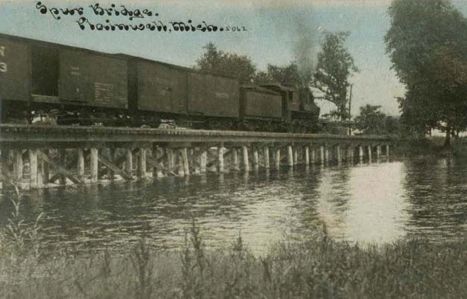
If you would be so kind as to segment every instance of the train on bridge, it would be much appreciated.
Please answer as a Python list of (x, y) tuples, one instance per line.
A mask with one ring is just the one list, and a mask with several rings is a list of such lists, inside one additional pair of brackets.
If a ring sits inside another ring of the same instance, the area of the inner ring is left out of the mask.
[(139, 127), (160, 127), (161, 125), (205, 129), (251, 130), (264, 131), (293, 132), (316, 132), (318, 126), (319, 108), (315, 105), (312, 93), (306, 89), (300, 90), (293, 87), (270, 83), (243, 85), (237, 79), (196, 71), (189, 68), (122, 54), (112, 54), (2, 34), (0, 34), (0, 104), (2, 123), (34, 122), (46, 118), (53, 124), (64, 125), (93, 125)]

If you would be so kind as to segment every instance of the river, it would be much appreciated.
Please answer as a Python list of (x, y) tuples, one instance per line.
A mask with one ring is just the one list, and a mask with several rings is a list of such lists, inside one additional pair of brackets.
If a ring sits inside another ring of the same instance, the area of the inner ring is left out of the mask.
[[(317, 165), (307, 168), (302, 167), (291, 171), (284, 169), (279, 172), (262, 170), (245, 175), (238, 173), (220, 175), (216, 174), (186, 178), (169, 177), (154, 181), (130, 183), (119, 183), (73, 188), (41, 190), (25, 193), (21, 209), (29, 223), (41, 212), (44, 216), (40, 222), (44, 244), (66, 246), (78, 249), (120, 249), (130, 245), (143, 236), (157, 247), (172, 249), (180, 248), (184, 244), (185, 234), (194, 219), (200, 228), (206, 246), (211, 248), (226, 247), (240, 234), (247, 245), (255, 252), (263, 252), (274, 242), (282, 240), (301, 240), (325, 229), (331, 238), (364, 244), (384, 244), (407, 238), (426, 238), (438, 243), (463, 237), (467, 231), (467, 160), (448, 158), (417, 158), (378, 163), (322, 167)], [(6, 192), (0, 198), (0, 225), (5, 225), (13, 207), (9, 200), (10, 193)]]

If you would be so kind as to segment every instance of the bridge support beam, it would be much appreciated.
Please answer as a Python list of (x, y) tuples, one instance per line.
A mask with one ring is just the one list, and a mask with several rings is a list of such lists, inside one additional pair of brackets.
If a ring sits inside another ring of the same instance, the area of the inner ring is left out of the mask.
[(372, 161), (372, 146), (370, 145), (367, 146), (368, 156), (368, 162), (371, 163)]

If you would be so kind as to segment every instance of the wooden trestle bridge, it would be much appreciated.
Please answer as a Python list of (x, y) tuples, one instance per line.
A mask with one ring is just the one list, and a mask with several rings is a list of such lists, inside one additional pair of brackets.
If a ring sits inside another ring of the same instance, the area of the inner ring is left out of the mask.
[(236, 171), (247, 172), (260, 169), (278, 169), (283, 166), (294, 167), (300, 164), (306, 165), (364, 161), (370, 162), (385, 157), (389, 157), (390, 138), (383, 136), (353, 136), (254, 132), (132, 128), (19, 125), (1, 124), (0, 129), (0, 181), (4, 187), (11, 183), (26, 189), (42, 188), (61, 185), (98, 183), (107, 180), (134, 180), (167, 176), (186, 176), (214, 171), (222, 173)]

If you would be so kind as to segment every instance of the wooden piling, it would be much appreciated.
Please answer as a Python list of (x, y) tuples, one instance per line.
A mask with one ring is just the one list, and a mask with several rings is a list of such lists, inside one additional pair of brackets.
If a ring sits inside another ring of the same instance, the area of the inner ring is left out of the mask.
[(310, 164), (310, 148), (307, 146), (305, 146), (305, 164), (308, 165)]
[(377, 160), (379, 160), (381, 156), (381, 145), (377, 145), (376, 148), (376, 152)]
[(336, 155), (337, 163), (340, 164), (341, 164), (342, 160), (341, 151), (340, 145), (336, 145)]
[[(109, 149), (109, 162), (113, 163), (115, 159), (115, 152), (116, 152), (114, 147), (112, 145)], [(111, 169), (108, 170), (109, 176), (109, 178), (112, 180), (114, 180), (115, 176), (115, 172)]]
[(371, 163), (372, 161), (372, 146), (370, 145), (369, 144), (367, 148), (368, 154), (368, 162)]
[(91, 148), (90, 151), (90, 173), (91, 171), (90, 181), (94, 183), (98, 181), (98, 149), (96, 148)]
[(84, 152), (82, 148), (78, 148), (77, 151), (77, 174), (79, 179), (81, 180), (84, 178), (85, 170), (85, 165)]
[(253, 147), (253, 165), (255, 170), (257, 170), (259, 167), (259, 158), (258, 149), (255, 147)]
[(311, 149), (311, 162), (312, 164), (316, 163), (316, 151), (315, 147), (312, 146)]
[(127, 148), (126, 151), (125, 169), (125, 171), (129, 176), (133, 176), (133, 153), (131, 148)]
[(238, 154), (238, 150), (236, 148), (232, 148), (231, 151), (232, 151), (231, 162), (233, 170), (238, 171), (240, 170)]
[(277, 146), (275, 153), (275, 166), (276, 170), (280, 170), (281, 160), (281, 149), (278, 147)]
[(30, 179), (30, 188), (38, 188), (39, 184), (38, 179), (38, 150), (34, 149), (29, 149), (29, 159)]
[(203, 147), (201, 150), (200, 157), (200, 172), (202, 173), (206, 173), (206, 169), (207, 163), (208, 154), (207, 149)]
[(137, 177), (140, 179), (144, 179), (146, 176), (146, 170), (147, 162), (146, 149), (144, 148), (139, 148), (138, 162), (137, 173)]
[(323, 145), (321, 145), (320, 148), (320, 162), (321, 164), (325, 164), (325, 150)]
[(330, 159), (329, 145), (328, 147), (326, 144), (325, 149), (325, 163), (328, 163)]
[(222, 142), (218, 147), (218, 171), (221, 173), (225, 172), (224, 171), (224, 146)]
[(176, 165), (177, 171), (177, 175), (183, 177), (184, 175), (184, 169), (182, 155), (182, 150), (180, 149), (174, 151), (174, 157), (175, 155), (174, 162), (175, 167)]
[(189, 176), (190, 174), (190, 167), (188, 154), (188, 150), (187, 148), (183, 148), (181, 151), (182, 160), (184, 173), (185, 176)]
[(363, 150), (363, 146), (359, 145), (358, 149), (359, 151), (359, 162), (362, 163), (363, 161), (364, 154)]
[(167, 169), (169, 173), (173, 172), (175, 167), (175, 161), (176, 157), (172, 148), (166, 148), (167, 164)]
[[(64, 168), (66, 167), (66, 149), (62, 149), (64, 148), (60, 149), (59, 150), (59, 165)], [(66, 185), (66, 178), (64, 174), (60, 174), (59, 177), (59, 181), (60, 185)]]
[[(50, 173), (50, 169), (49, 164), (44, 161), (44, 159), (39, 159), (40, 167), (41, 171), (42, 185), (46, 185), (45, 186), (49, 184)], [(49, 149), (45, 149), (42, 152), (45, 154), (43, 155), (49, 156)]]
[(243, 147), (242, 145), (243, 156), (243, 167), (245, 172), (248, 173), (250, 170), (249, 162), (248, 147), (244, 145)]
[(347, 161), (352, 162), (353, 162), (354, 158), (354, 149), (352, 145), (349, 145), (347, 149)]
[(298, 165), (298, 148), (296, 145), (293, 149), (293, 163), (294, 165)]
[(22, 181), (23, 175), (23, 159), (22, 150), (14, 150), (13, 152), (14, 160), (13, 169), (14, 175), (13, 179), (17, 181), (18, 183)]
[(270, 167), (270, 162), (269, 151), (269, 147), (267, 146), (262, 150), (264, 150), (263, 154), (264, 158), (264, 167), (267, 169), (271, 168)]
[[(152, 145), (151, 153), (151, 157), (153, 161), (158, 162), (158, 146), (155, 144)], [(153, 178), (157, 178), (158, 176), (158, 167), (155, 165), (153, 165), (152, 168), (152, 174)]]
[(291, 145), (288, 145), (287, 148), (288, 154), (287, 158), (288, 156), (288, 165), (289, 167), (293, 167), (294, 164), (293, 149)]

